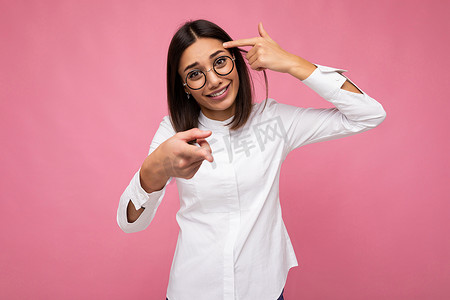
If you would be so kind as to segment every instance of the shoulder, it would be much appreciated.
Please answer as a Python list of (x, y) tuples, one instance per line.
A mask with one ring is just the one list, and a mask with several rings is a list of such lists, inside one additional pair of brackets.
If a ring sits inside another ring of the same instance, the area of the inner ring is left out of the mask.
[(172, 124), (171, 119), (169, 115), (165, 115), (162, 119), (161, 123), (159, 124), (170, 125), (173, 127)]
[(253, 104), (252, 113), (252, 117), (264, 113), (273, 112), (273, 111), (279, 103), (274, 99), (270, 98), (267, 98), (267, 100), (264, 100), (260, 102), (256, 103)]
[(265, 117), (272, 117), (276, 116), (285, 117), (289, 116), (305, 108), (299, 107), (278, 102), (276, 99), (268, 98), (266, 103), (263, 101), (259, 103), (255, 103), (252, 113), (254, 113), (256, 118), (257, 115), (261, 115)]
[(175, 134), (176, 133), (173, 125), (171, 121), (171, 119), (169, 115), (167, 115), (162, 118), (162, 120), (159, 126), (158, 131), (161, 131), (165, 133), (165, 135), (171, 136)]

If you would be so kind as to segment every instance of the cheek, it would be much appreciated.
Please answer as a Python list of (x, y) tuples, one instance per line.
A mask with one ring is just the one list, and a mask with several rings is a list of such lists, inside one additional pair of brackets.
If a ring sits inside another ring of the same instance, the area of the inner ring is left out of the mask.
[(203, 96), (201, 92), (196, 92), (192, 91), (192, 95), (197, 102), (198, 102), (199, 99), (200, 101), (200, 103), (203, 99)]

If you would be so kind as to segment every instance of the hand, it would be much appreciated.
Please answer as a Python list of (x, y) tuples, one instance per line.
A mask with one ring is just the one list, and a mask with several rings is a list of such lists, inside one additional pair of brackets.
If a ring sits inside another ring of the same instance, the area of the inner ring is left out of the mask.
[(291, 68), (296, 67), (300, 58), (282, 49), (268, 34), (264, 29), (261, 21), (258, 26), (258, 29), (260, 37), (236, 40), (224, 43), (224, 48), (228, 48), (250, 46), (252, 47), (245, 56), (251, 68), (258, 71), (269, 69), (275, 71), (286, 73), (290, 72)]
[[(162, 156), (163, 167), (167, 177), (178, 177), (188, 179), (192, 178), (196, 173), (204, 160), (211, 162), (213, 161), (212, 152), (209, 143), (204, 139), (213, 133), (210, 131), (204, 131), (197, 128), (195, 128), (185, 131), (179, 132), (161, 144), (157, 149)], [(195, 140), (199, 146), (189, 144), (188, 142), (194, 140)]]

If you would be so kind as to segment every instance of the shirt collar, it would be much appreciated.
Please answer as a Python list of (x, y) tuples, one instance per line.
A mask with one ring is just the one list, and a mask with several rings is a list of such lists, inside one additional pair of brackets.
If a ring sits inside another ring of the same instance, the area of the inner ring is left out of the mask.
[(229, 131), (229, 127), (225, 125), (229, 123), (233, 120), (234, 116), (231, 117), (226, 120), (222, 121), (216, 120), (211, 119), (205, 116), (201, 110), (200, 109), (199, 119), (199, 123), (203, 125), (206, 129), (210, 130), (219, 131)]

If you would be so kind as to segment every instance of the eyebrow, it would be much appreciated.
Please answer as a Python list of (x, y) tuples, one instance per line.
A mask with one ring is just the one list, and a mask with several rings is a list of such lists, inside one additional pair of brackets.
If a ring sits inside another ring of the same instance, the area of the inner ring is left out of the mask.
[[(219, 53), (224, 52), (226, 51), (223, 50), (219, 50), (215, 52), (210, 55), (209, 58), (211, 59), (219, 54)], [(183, 72), (185, 72), (185, 71), (198, 65), (198, 62), (196, 62), (194, 63), (189, 65), (185, 68)]]

